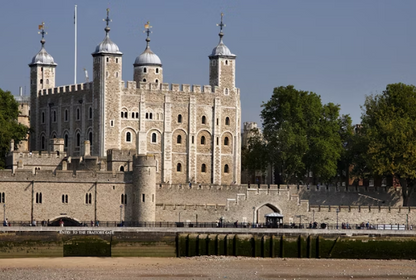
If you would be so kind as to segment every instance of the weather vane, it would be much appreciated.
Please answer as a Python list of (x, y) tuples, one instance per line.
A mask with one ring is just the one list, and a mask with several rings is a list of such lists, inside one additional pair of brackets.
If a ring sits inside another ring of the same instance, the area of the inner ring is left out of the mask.
[(106, 25), (108, 28), (109, 22), (113, 22), (112, 21), (109, 17), (109, 13), (110, 9), (108, 8), (106, 9), (107, 13), (107, 17), (104, 19), (102, 20), (105, 21), (106, 21)]
[(220, 27), (220, 33), (222, 34), (223, 27), (227, 26), (223, 23), (223, 15), (225, 14), (221, 13), (221, 22), (219, 24), (215, 24)]
[(42, 31), (40, 31), (37, 33), (42, 35), (42, 38), (40, 42), (41, 42), (43, 46), (45, 42), (44, 36), (48, 33), (45, 30), (45, 24), (43, 21), (41, 25), (38, 25), (38, 29)]
[(147, 37), (149, 38), (149, 36), (152, 32), (150, 29), (153, 27), (149, 25), (151, 24), (150, 23), (148, 20), (147, 22), (144, 26), (145, 28), (146, 29), (142, 32), (147, 33)]

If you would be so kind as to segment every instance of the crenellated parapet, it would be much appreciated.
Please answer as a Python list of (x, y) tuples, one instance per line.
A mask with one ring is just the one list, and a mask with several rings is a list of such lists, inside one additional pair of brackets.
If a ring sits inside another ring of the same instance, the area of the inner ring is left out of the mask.
[(48, 89), (43, 89), (39, 91), (39, 96), (55, 94), (66, 93), (74, 93), (92, 89), (92, 82), (87, 82), (89, 83), (84, 83), (72, 85), (68, 85), (64, 86), (56, 87)]
[[(144, 91), (152, 92), (156, 91), (167, 92), (171, 92), (177, 94), (201, 93), (205, 93), (224, 94), (220, 90), (218, 86), (204, 85), (203, 86), (199, 85), (180, 84), (170, 83), (172, 84), (166, 83), (152, 83), (140, 82), (138, 86), (136, 82), (132, 81), (128, 81), (127, 82), (122, 81), (121, 84), (122, 92), (125, 94), (129, 94), (133, 93), (135, 94), (139, 94)], [(142, 91), (134, 91), (139, 88)], [(239, 93), (239, 89), (237, 89), (237, 94)]]

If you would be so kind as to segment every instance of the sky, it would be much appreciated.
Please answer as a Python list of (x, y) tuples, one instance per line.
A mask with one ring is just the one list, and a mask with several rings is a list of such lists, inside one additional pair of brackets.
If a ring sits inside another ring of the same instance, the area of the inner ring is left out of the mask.
[(389, 83), (416, 84), (416, 16), (416, 0), (351, 0), (347, 1), (327, 0), (286, 0), (260, 0), (256, 1), (240, 0), (156, 0), (148, 1), (130, 0), (108, 1), (90, 0), (86, 1), (60, 0), (3, 0), (1, 4), (2, 10), (0, 36), (2, 57), (0, 71), (0, 88), (18, 95), (19, 86), (23, 87), (25, 94), (29, 95), (29, 64), (40, 48), (38, 25), (45, 21), (47, 34), (45, 48), (57, 62), (56, 86), (72, 84), (74, 80), (74, 6), (78, 5), (78, 52), (77, 83), (85, 82), (84, 67), (92, 78), (92, 53), (105, 36), (105, 25), (106, 9), (110, 7), (111, 29), (110, 36), (123, 53), (123, 81), (133, 81), (133, 64), (135, 59), (145, 48), (144, 24), (149, 20), (152, 30), (150, 46), (163, 62), (164, 82), (168, 83), (205, 85), (209, 83), (209, 55), (218, 42), (220, 14), (224, 12), (224, 42), (236, 57), (236, 86), (241, 89), (242, 122), (255, 121), (261, 126), (261, 104), (270, 100), (274, 87), (294, 85), (296, 89), (314, 92), (320, 95), (323, 103), (331, 102), (340, 105), (342, 114), (350, 114), (354, 123), (359, 123), (366, 95), (381, 93)]

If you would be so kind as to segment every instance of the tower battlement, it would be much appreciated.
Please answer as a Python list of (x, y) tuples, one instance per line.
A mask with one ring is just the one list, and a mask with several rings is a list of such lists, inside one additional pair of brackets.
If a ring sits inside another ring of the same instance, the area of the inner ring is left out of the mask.
[(87, 82), (89, 83), (84, 83), (69, 85), (61, 86), (48, 89), (45, 89), (39, 90), (39, 94), (40, 96), (47, 95), (63, 93), (72, 93), (86, 90), (90, 90), (92, 87), (92, 82)]

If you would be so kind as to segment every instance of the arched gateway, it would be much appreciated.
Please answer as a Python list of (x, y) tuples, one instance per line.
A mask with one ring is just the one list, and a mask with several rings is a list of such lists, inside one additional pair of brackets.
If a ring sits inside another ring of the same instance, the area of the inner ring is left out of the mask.
[(271, 203), (265, 203), (260, 206), (254, 209), (254, 214), (253, 212), (254, 218), (254, 222), (260, 224), (266, 224), (266, 220), (265, 215), (276, 213), (282, 215), (282, 213), (281, 209)]

